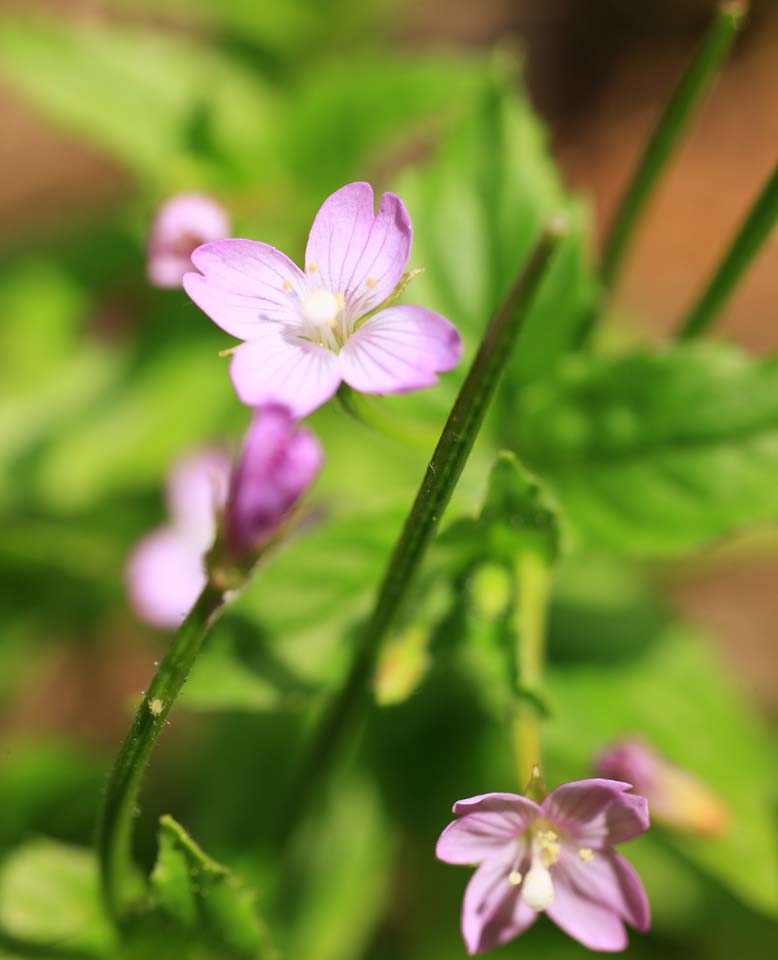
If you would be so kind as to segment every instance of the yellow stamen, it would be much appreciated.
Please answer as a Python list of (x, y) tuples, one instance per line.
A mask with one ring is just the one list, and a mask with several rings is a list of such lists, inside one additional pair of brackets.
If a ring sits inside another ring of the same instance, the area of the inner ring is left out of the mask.
[(517, 871), (512, 871), (508, 876), (508, 882), (513, 886), (517, 886), (521, 884), (523, 878), (521, 873)]
[(308, 269), (307, 267), (309, 273), (315, 273), (318, 269), (318, 265), (316, 262), (312, 262), (308, 265)]
[(377, 278), (373, 277), (368, 277), (366, 281), (366, 285), (369, 290), (371, 290), (375, 288), (377, 284)]
[(594, 855), (591, 848), (582, 848), (578, 851), (580, 860), (584, 862), (588, 862), (592, 860)]
[(293, 289), (292, 285), (289, 280), (285, 279), (283, 282), (283, 289), (286, 291), (290, 291)]

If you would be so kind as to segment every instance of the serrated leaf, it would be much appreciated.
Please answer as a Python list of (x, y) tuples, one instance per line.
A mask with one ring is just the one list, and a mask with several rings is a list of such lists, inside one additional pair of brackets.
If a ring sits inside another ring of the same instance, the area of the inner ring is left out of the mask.
[(751, 359), (737, 349), (723, 344), (703, 343), (612, 358), (574, 358), (552, 380), (529, 387), (514, 427), (515, 442), (532, 467), (548, 480), (580, 538), (593, 544), (645, 555), (671, 555), (697, 548), (744, 525), (778, 518), (778, 360)]
[(778, 915), (778, 848), (774, 819), (770, 740), (750, 706), (734, 685), (728, 671), (717, 662), (704, 641), (689, 631), (674, 629), (642, 655), (607, 671), (601, 665), (549, 670), (548, 688), (553, 691), (556, 718), (544, 728), (553, 775), (559, 781), (590, 775), (589, 764), (606, 743), (625, 735), (638, 735), (648, 740), (674, 763), (691, 771), (717, 792), (729, 809), (731, 820), (725, 832), (715, 840), (669, 835), (664, 840), (752, 907)]
[(265, 956), (265, 941), (251, 895), (242, 889), (229, 870), (210, 858), (171, 816), (163, 816), (160, 821), (158, 860), (151, 876), (152, 903), (155, 911), (172, 921), (179, 931), (201, 937), (205, 942), (221, 948), (223, 956), (243, 960), (256, 960)]

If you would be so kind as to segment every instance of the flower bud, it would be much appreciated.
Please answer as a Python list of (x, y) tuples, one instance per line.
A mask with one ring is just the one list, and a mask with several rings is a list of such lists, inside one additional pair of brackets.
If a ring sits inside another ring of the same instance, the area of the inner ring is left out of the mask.
[(178, 194), (167, 201), (158, 211), (151, 228), (148, 246), (147, 274), (150, 284), (160, 288), (180, 288), (184, 273), (192, 270), (191, 253), (202, 243), (224, 239), (230, 231), (229, 217), (223, 207), (215, 200), (203, 194)]
[(647, 798), (652, 819), (676, 831), (710, 838), (719, 836), (726, 827), (729, 817), (727, 808), (715, 792), (690, 772), (673, 764), (641, 739), (626, 739), (615, 742), (598, 755), (595, 766), (599, 776), (631, 783), (635, 792)]
[(285, 407), (272, 405), (258, 410), (247, 434), (240, 459), (233, 473), (225, 510), (224, 525), (225, 544), (230, 560), (240, 566), (253, 562), (263, 547), (274, 537), (299, 499), (316, 478), (323, 461), (321, 446), (313, 434), (298, 425)]

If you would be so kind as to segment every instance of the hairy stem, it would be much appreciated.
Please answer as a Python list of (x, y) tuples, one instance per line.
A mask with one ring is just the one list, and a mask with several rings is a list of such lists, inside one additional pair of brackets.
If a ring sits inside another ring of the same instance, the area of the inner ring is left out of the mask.
[(689, 339), (697, 336), (711, 326), (726, 303), (746, 269), (771, 232), (778, 224), (778, 165), (774, 170), (748, 213), (728, 250), (718, 265), (711, 280), (681, 325), (677, 335), (679, 339)]
[(479, 349), (444, 427), (414, 502), (392, 554), (371, 615), (359, 637), (355, 655), (342, 686), (325, 709), (314, 732), (291, 803), (287, 806), (279, 839), (282, 844), (291, 836), (308, 803), (339, 753), (355, 719), (369, 699), (370, 684), (382, 643), (394, 621), (463, 469), (529, 307), (555, 248), (567, 230), (561, 221), (545, 231), (487, 328)]
[(517, 672), (522, 694), (517, 698), (513, 720), (514, 755), (518, 782), (521, 788), (530, 781), (534, 769), (541, 762), (538, 706), (532, 699), (540, 694), (544, 668), (547, 613), (551, 582), (548, 562), (538, 551), (528, 549), (521, 552), (515, 562), (516, 602), (515, 620)]
[(132, 856), (133, 823), (142, 778), (152, 752), (169, 712), (186, 680), (202, 646), (203, 639), (220, 612), (224, 602), (224, 592), (209, 583), (203, 590), (191, 611), (172, 640), (169, 650), (156, 672), (135, 715), (132, 725), (116, 759), (108, 781), (98, 824), (97, 847), (103, 895), (111, 916), (118, 922), (132, 904), (136, 876)]
[(601, 281), (606, 291), (613, 287), (631, 240), (648, 200), (704, 93), (725, 59), (745, 17), (748, 4), (742, 0), (728, 0), (720, 4), (715, 17), (696, 54), (689, 65), (652, 134), (632, 178), (618, 207), (604, 246), (601, 270)]

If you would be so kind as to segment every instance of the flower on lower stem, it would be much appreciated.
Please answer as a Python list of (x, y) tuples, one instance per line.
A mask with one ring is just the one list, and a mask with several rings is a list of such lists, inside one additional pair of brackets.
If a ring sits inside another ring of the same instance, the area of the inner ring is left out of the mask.
[(222, 586), (241, 586), (261, 552), (279, 535), (296, 503), (316, 478), (324, 459), (320, 445), (313, 434), (296, 424), (287, 408), (271, 406), (256, 411), (244, 441), (242, 453), (234, 467), (225, 451), (208, 450), (186, 458), (174, 467), (167, 486), (170, 523), (148, 534), (134, 549), (127, 564), (126, 581), (130, 600), (138, 616), (155, 627), (177, 628), (207, 582), (206, 566), (225, 581)]
[(376, 214), (372, 187), (362, 182), (345, 185), (326, 200), (315, 217), (307, 243), (304, 272), (284, 254), (268, 244), (245, 239), (228, 239), (202, 245), (191, 256), (198, 273), (186, 273), (183, 286), (193, 301), (226, 332), (244, 341), (232, 354), (231, 376), (240, 400), (248, 404), (283, 403), (297, 416), (303, 417), (328, 400), (343, 382), (359, 392), (382, 394), (404, 392), (434, 385), (438, 374), (452, 369), (460, 359), (461, 341), (457, 330), (443, 317), (420, 306), (388, 304), (400, 289), (410, 252), (412, 232), (409, 216), (400, 198), (390, 192), (383, 195)]
[(149, 281), (153, 286), (164, 288), (180, 288), (184, 274), (192, 269), (191, 253), (199, 246), (206, 242), (219, 240), (227, 236), (230, 231), (230, 221), (227, 212), (216, 200), (204, 194), (192, 193), (173, 196), (160, 207), (153, 221), (149, 236), (147, 258), (147, 273)]
[(636, 791), (646, 797), (653, 819), (677, 831), (710, 838), (718, 836), (725, 830), (729, 820), (729, 810), (717, 794), (691, 772), (675, 765), (641, 739), (633, 737), (618, 741), (605, 748), (596, 759), (595, 765), (599, 775), (622, 778), (632, 783)]
[(490, 793), (459, 801), (452, 808), (459, 818), (448, 825), (440, 836), (436, 851), (438, 858), (450, 864), (480, 864), (466, 889), (462, 912), (462, 931), (468, 953), (476, 954), (498, 946), (523, 933), (543, 911), (566, 933), (592, 950), (621, 951), (628, 943), (623, 921), (644, 932), (650, 925), (649, 907), (641, 881), (627, 861), (612, 846), (633, 839), (650, 827), (646, 800), (629, 792), (631, 785), (613, 780), (593, 779), (561, 784), (538, 803), (528, 797), (509, 793)]

